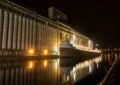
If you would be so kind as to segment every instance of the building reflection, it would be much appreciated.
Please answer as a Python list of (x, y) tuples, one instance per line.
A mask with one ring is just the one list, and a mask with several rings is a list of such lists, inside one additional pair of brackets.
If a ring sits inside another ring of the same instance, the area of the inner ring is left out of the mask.
[(59, 70), (59, 59), (55, 59), (51, 60), (47, 59), (48, 60), (31, 61), (17, 62), (19, 61), (9, 62), (10, 63), (6, 62), (1, 62), (0, 65), (0, 85), (59, 85), (60, 83), (59, 76), (60, 78), (59, 73), (60, 73)]
[(60, 85), (67, 84), (65, 83), (71, 84), (79, 80), (92, 73), (94, 70), (95, 69), (99, 68), (99, 64), (101, 61), (101, 57), (96, 57), (96, 58), (89, 60), (80, 62), (79, 59), (76, 58), (72, 59), (68, 58), (70, 59), (48, 59), (25, 61), (8, 61), (10, 62), (2, 61), (0, 63), (0, 85)]

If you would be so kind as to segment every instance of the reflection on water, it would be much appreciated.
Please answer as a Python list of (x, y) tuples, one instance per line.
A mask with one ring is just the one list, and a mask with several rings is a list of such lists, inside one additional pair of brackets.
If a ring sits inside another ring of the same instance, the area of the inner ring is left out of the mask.
[(70, 82), (68, 83), (73, 83), (80, 79), (84, 78), (84, 77), (93, 72), (94, 68), (98, 68), (99, 66), (99, 62), (101, 61), (101, 57), (97, 57), (97, 58), (81, 62), (76, 58), (75, 60), (74, 58), (72, 59), (68, 58), (70, 59), (51, 59), (28, 61), (16, 61), (12, 62), (4, 61), (5, 62), (1, 61), (0, 64), (0, 85), (60, 85)]
[(61, 84), (58, 82), (60, 82), (59, 77), (59, 59), (55, 59), (51, 60), (48, 59), (48, 60), (31, 61), (15, 62), (4, 62), (0, 63), (0, 85), (57, 85)]
[[(101, 63), (101, 56), (93, 59), (92, 59), (77, 63), (73, 63), (73, 66), (72, 66), (68, 64), (67, 63), (68, 62), (73, 61), (73, 59), (66, 60), (65, 59), (66, 63), (66, 66), (64, 62), (60, 62), (62, 63), (61, 68), (62, 79), (62, 83), (69, 83), (67, 82), (72, 83), (74, 83), (79, 80), (85, 77), (90, 74), (95, 70), (93, 69), (97, 69), (99, 66), (100, 61)], [(60, 61), (64, 61), (64, 60), (62, 60)], [(76, 61), (78, 60), (77, 58)]]
[(28, 68), (31, 69), (33, 68), (34, 64), (34, 63), (35, 62), (32, 61), (28, 62)]

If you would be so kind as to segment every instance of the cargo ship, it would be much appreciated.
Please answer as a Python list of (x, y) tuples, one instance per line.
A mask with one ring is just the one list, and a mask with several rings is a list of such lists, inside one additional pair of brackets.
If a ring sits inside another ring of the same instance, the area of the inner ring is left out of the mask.
[(88, 50), (84, 51), (86, 50), (81, 50), (74, 47), (70, 42), (66, 41), (65, 41), (61, 43), (60, 46), (60, 55), (61, 57), (59, 58), (74, 58), (72, 57), (76, 58), (80, 57), (82, 61), (83, 60), (89, 59), (100, 56), (101, 52), (99, 51), (94, 51), (96, 50), (92, 51)]

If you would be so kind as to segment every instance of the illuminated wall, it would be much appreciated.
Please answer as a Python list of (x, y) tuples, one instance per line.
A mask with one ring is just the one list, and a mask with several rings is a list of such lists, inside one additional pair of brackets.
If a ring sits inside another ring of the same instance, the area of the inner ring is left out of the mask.
[[(91, 45), (88, 45), (89, 38), (88, 38), (83, 35), (82, 35), (74, 30), (69, 26), (59, 22), (55, 22), (37, 14), (36, 13), (26, 9), (11, 2), (7, 1), (0, 1), (0, 56), (1, 54), (5, 54), (5, 55), (13, 53), (12, 51), (16, 51), (18, 53), (20, 52), (26, 55), (25, 52), (29, 49), (31, 48), (35, 50), (35, 55), (40, 55), (45, 51), (43, 50), (47, 50), (50, 55), (58, 55), (59, 53), (59, 46), (61, 41), (67, 40), (73, 43), (76, 48), (80, 46), (87, 47), (91, 47)], [(1, 53), (2, 52), (4, 53)], [(6, 53), (7, 52), (9, 53)]]
[(33, 12), (17, 5), (13, 3), (5, 1), (0, 1), (0, 47), (1, 51), (25, 51), (31, 48), (34, 49), (37, 55), (40, 54), (42, 54), (44, 50), (46, 50), (51, 54), (58, 54), (59, 49), (58, 51), (57, 47), (58, 49), (58, 33), (57, 28), (58, 30), (58, 24), (48, 19)]

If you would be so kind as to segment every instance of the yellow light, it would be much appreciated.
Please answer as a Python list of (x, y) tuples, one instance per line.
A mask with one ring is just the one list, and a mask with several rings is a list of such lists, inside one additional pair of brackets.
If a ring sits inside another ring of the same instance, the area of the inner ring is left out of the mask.
[(47, 65), (47, 60), (45, 60), (44, 63), (44, 67), (48, 66)]
[(33, 66), (32, 61), (29, 66), (31, 69)]
[(47, 55), (48, 53), (48, 51), (46, 50), (44, 50), (44, 55)]
[(34, 50), (32, 49), (29, 50), (29, 55), (33, 55), (34, 54)]
[(31, 69), (33, 68), (34, 64), (32, 61), (28, 63), (28, 68)]

